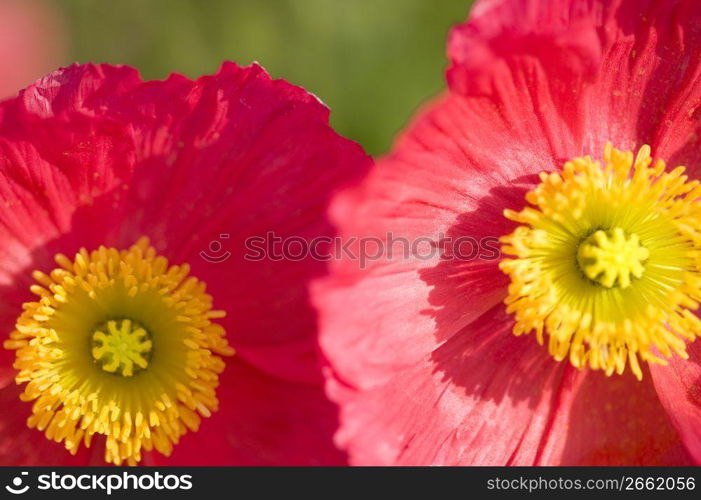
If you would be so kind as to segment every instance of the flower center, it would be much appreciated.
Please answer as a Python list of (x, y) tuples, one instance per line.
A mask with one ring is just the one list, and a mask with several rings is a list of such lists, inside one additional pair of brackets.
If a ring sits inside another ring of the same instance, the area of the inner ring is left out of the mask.
[(626, 235), (623, 229), (617, 227), (609, 231), (598, 230), (590, 235), (579, 245), (577, 253), (577, 262), (580, 268), (587, 278), (607, 288), (617, 287), (626, 288), (630, 286), (632, 278), (640, 278), (644, 271), (644, 263), (649, 256), (649, 251), (641, 244), (637, 235)]
[(515, 319), (513, 331), (516, 335), (534, 332), (539, 343), (544, 344), (547, 334), (549, 351), (558, 361), (567, 358), (577, 368), (603, 369), (608, 375), (623, 372), (627, 365), (640, 380), (644, 376), (639, 361), (667, 364), (664, 358), (676, 353), (686, 359), (686, 343), (701, 335), (701, 322), (695, 313), (701, 299), (701, 189), (697, 181), (689, 181), (682, 166), (667, 172), (663, 160), (658, 160), (653, 166), (649, 146), (643, 146), (637, 155), (616, 150), (609, 145), (605, 148), (603, 165), (588, 157), (576, 158), (566, 163), (561, 172), (540, 175), (541, 183), (526, 195), (527, 206), (520, 212), (505, 210), (506, 217), (521, 224), (514, 232), (501, 238), (504, 253), (511, 256), (500, 263), (500, 268), (512, 279), (505, 302)]
[(116, 320), (110, 320), (98, 326), (92, 336), (92, 355), (95, 361), (104, 371), (121, 375), (128, 378), (148, 367), (152, 349), (151, 335), (139, 323), (133, 322), (129, 319)]
[(27, 425), (45, 432), (47, 439), (63, 442), (70, 453), (76, 453), (81, 443), (89, 447), (95, 435), (105, 440), (105, 458), (106, 462), (136, 464), (141, 460), (141, 450), (156, 450), (168, 456), (186, 430), (197, 431), (202, 417), (209, 417), (218, 407), (215, 389), (224, 366), (223, 357), (234, 353), (226, 342), (224, 328), (212, 321), (224, 317), (224, 312), (212, 310), (212, 298), (205, 293), (205, 284), (189, 275), (189, 265), (170, 266), (165, 258), (158, 255), (145, 238), (127, 250), (103, 247), (91, 252), (82, 248), (72, 261), (60, 254), (56, 256), (57, 268), (47, 274), (37, 271), (33, 274), (38, 283), (30, 288), (40, 299), (25, 304), (6, 348), (16, 350), (17, 383), (27, 383), (21, 400), (34, 401)]

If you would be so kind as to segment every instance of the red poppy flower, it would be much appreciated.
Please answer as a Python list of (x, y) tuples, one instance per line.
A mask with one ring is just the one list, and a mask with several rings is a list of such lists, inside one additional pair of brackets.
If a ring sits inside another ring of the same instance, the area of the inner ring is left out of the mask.
[(0, 0), (0, 98), (9, 97), (41, 76), (61, 64), (65, 54), (66, 44), (65, 35), (56, 13), (47, 3), (30, 0)]
[(183, 465), (338, 464), (345, 458), (330, 440), (336, 424), (336, 408), (324, 397), (316, 352), (316, 317), (308, 302), (307, 281), (324, 273), (324, 261), (245, 261), (245, 239), (272, 231), (281, 237), (292, 234), (307, 238), (334, 233), (324, 213), (329, 194), (361, 175), (369, 162), (359, 146), (338, 136), (328, 125), (328, 110), (312, 95), (281, 80), (272, 80), (258, 65), (242, 68), (226, 62), (217, 74), (192, 81), (176, 74), (163, 81), (142, 82), (135, 70), (125, 67), (84, 65), (56, 71), (0, 106), (0, 310), (7, 340), (0, 362), (0, 461), (3, 465), (103, 463), (103, 455), (108, 462)]
[[(448, 93), (424, 111), (361, 185), (339, 196), (330, 207), (341, 236), (374, 236), (383, 239), (384, 253), (363, 271), (352, 260), (342, 262), (314, 289), (320, 315), (322, 347), (331, 366), (327, 392), (343, 406), (337, 442), (347, 448), (353, 464), (678, 464), (701, 461), (701, 345), (690, 343), (699, 333), (699, 245), (701, 157), (698, 116), (701, 103), (701, 14), (692, 1), (525, 1), (478, 1), (469, 22), (453, 30), (449, 45)], [(401, 244), (430, 239), (431, 245), (403, 258)], [(686, 173), (651, 160), (651, 153), (673, 166), (687, 165)], [(497, 238), (502, 242), (499, 259), (491, 249)], [(475, 253), (459, 242), (475, 242)]]

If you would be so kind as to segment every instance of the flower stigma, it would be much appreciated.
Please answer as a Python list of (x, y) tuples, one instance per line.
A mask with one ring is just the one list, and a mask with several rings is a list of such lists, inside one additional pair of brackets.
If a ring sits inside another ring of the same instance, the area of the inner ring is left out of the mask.
[(118, 322), (114, 320), (106, 321), (96, 329), (92, 336), (93, 345), (92, 354), (95, 361), (106, 372), (119, 374), (125, 377), (133, 376), (136, 370), (137, 372), (147, 368), (152, 348), (152, 343), (150, 335), (140, 324), (134, 323), (129, 319), (124, 319)]

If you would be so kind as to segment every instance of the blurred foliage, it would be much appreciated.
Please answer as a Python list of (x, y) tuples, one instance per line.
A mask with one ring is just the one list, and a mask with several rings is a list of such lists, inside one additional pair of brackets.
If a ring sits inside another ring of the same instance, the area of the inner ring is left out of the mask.
[(240, 64), (258, 61), (275, 77), (282, 77), (313, 92), (330, 106), (332, 123), (340, 133), (360, 142), (373, 155), (387, 151), (396, 132), (402, 128), (419, 105), (444, 87), (443, 72), (446, 66), (445, 43), (449, 28), (467, 17), (470, 0), (120, 0), (54, 0), (64, 12), (70, 34), (72, 60), (131, 64), (140, 69), (144, 78), (161, 78), (174, 71), (193, 77), (215, 71), (222, 60), (233, 60)]

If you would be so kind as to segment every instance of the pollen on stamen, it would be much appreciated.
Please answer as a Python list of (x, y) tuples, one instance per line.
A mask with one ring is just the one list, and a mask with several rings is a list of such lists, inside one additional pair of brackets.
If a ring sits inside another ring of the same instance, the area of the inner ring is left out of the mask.
[(27, 383), (21, 400), (34, 402), (27, 426), (43, 431), (48, 439), (63, 443), (72, 454), (82, 445), (89, 447), (97, 436), (105, 440), (105, 461), (117, 464), (136, 464), (141, 460), (142, 450), (156, 450), (168, 456), (184, 432), (197, 430), (202, 417), (207, 417), (217, 410), (216, 386), (225, 364), (222, 357), (234, 354), (226, 342), (224, 329), (213, 320), (224, 316), (223, 311), (212, 310), (212, 297), (205, 293), (205, 284), (189, 275), (189, 265), (172, 266), (143, 239), (127, 250), (102, 247), (91, 252), (81, 249), (72, 260), (62, 255), (56, 255), (57, 268), (47, 274), (38, 271), (32, 274), (38, 283), (30, 288), (39, 300), (24, 305), (15, 330), (4, 344), (5, 348), (16, 350), (17, 383)]
[(689, 181), (682, 166), (667, 172), (663, 160), (652, 163), (649, 146), (643, 146), (637, 154), (615, 150), (610, 144), (605, 148), (603, 165), (589, 157), (576, 158), (566, 163), (561, 172), (540, 175), (540, 184), (526, 195), (527, 206), (519, 212), (507, 210), (504, 216), (521, 224), (510, 234), (501, 238), (503, 252), (510, 257), (502, 261), (500, 267), (511, 279), (506, 302), (508, 312), (515, 316), (514, 333), (518, 335), (534, 332), (541, 345), (547, 341), (548, 351), (558, 360), (568, 359), (577, 368), (603, 369), (607, 374), (622, 373), (628, 365), (638, 379), (644, 377), (640, 361), (666, 364), (665, 358), (675, 355), (686, 357), (686, 343), (701, 335), (701, 322), (695, 312), (701, 300), (701, 188), (698, 181)]

